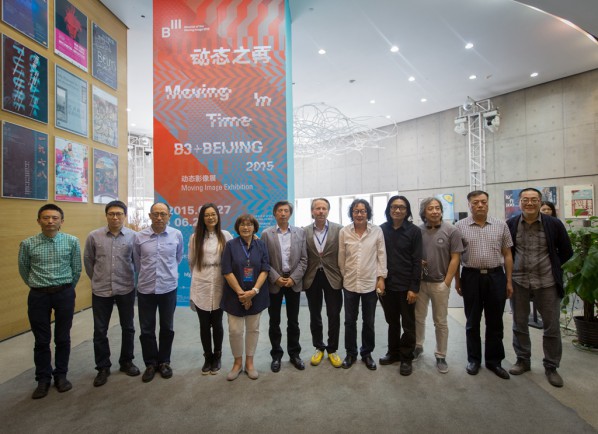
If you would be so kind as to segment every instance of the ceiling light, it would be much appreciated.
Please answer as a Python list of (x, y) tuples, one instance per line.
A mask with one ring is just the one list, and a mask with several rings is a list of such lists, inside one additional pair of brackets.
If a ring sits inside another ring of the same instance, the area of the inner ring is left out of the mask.
[(427, 102), (427, 99), (425, 98), (421, 98), (421, 100), (420, 100), (422, 103)]
[(470, 42), (465, 45), (465, 49), (470, 49), (474, 47), (474, 44)]
[(467, 133), (467, 118), (465, 117), (461, 117), (463, 118), (458, 118), (454, 120), (455, 125), (454, 129), (455, 133), (462, 135), (466, 135)]
[(370, 101), (371, 104), (375, 104), (376, 101), (373, 99), (371, 100)]
[(462, 106), (465, 111), (469, 111), (475, 107), (476, 103), (474, 99), (468, 96), (466, 101)]
[(471, 80), (474, 80), (478, 77), (474, 74), (473, 74), (469, 76), (470, 81)]
[(538, 76), (538, 73), (536, 72), (534, 72), (530, 74), (530, 77), (534, 78)]
[(408, 81), (412, 82), (415, 81), (415, 77), (414, 76), (410, 76), (408, 79)]
[(322, 49), (321, 49), (317, 52), (320, 54), (322, 54), (320, 55), (326, 54), (326, 50)]
[(131, 108), (127, 108), (126, 111), (129, 112), (131, 111)]
[(134, 127), (137, 125), (134, 123), (129, 124), (133, 127)]
[(399, 47), (395, 45), (391, 47), (390, 50), (391, 52), (395, 53), (399, 51)]
[(384, 116), (388, 119), (391, 119), (391, 116), (389, 115)]
[(500, 124), (500, 118), (498, 110), (493, 110), (483, 114), (484, 122), (484, 127), (491, 132), (494, 133), (497, 131)]

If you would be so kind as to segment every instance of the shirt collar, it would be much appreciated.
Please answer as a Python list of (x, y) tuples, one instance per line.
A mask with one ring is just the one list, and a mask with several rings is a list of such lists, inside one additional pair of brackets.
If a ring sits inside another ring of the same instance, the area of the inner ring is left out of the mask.
[[(329, 222), (330, 221), (326, 220), (324, 228), (322, 230), (326, 230), (329, 226)], [(320, 229), (317, 228), (315, 223), (314, 221), (313, 228), (316, 231), (320, 231)]]

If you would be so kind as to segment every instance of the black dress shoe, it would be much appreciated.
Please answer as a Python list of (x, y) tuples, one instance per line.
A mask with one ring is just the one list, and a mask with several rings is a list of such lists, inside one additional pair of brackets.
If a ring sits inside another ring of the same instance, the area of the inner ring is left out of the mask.
[(355, 363), (356, 359), (356, 358), (350, 355), (347, 355), (342, 363), (341, 367), (344, 369), (349, 369)]
[(480, 364), (476, 362), (469, 362), (466, 367), (466, 372), (471, 375), (477, 375), (479, 371), (480, 367)]
[(492, 365), (488, 366), (487, 364), (487, 368), (493, 372), (499, 377), (506, 380), (510, 378), (510, 376), (508, 372), (503, 368), (499, 365)]
[(162, 378), (167, 379), (171, 378), (173, 376), (173, 372), (168, 363), (161, 363), (158, 369)]
[(271, 368), (272, 372), (276, 373), (280, 371), (281, 367), (281, 360), (279, 359), (273, 359), (271, 363)]
[(50, 386), (50, 382), (44, 382), (40, 381), (37, 386), (32, 395), (32, 399), (39, 399), (43, 398), (48, 395), (48, 393)]
[(386, 354), (386, 355), (382, 357), (379, 359), (379, 363), (382, 365), (390, 365), (400, 360), (399, 358), (394, 356), (390, 354)]
[(410, 361), (402, 361), (400, 365), (399, 373), (403, 376), (408, 376), (412, 374), (412, 362)]
[(300, 370), (304, 370), (305, 368), (304, 362), (303, 362), (299, 356), (294, 356), (290, 358), (290, 362), (294, 365), (296, 369)]
[(110, 374), (110, 368), (100, 368), (96, 377), (95, 378), (93, 383), (94, 387), (99, 387), (104, 385), (107, 381), (107, 379)]
[(63, 393), (68, 391), (72, 389), (72, 384), (65, 378), (67, 377), (57, 377), (59, 378), (55, 378), (54, 384), (59, 393)]
[(376, 370), (377, 368), (375, 362), (371, 356), (372, 355), (368, 355), (362, 358), (362, 359), (366, 366), (369, 370)]
[(154, 365), (147, 365), (145, 371), (142, 376), (142, 381), (145, 383), (149, 382), (153, 380), (156, 372), (156, 369)]
[(129, 361), (130, 362), (125, 362), (120, 365), (120, 371), (126, 373), (126, 375), (131, 376), (136, 376), (140, 375), (140, 371), (139, 369), (133, 362)]

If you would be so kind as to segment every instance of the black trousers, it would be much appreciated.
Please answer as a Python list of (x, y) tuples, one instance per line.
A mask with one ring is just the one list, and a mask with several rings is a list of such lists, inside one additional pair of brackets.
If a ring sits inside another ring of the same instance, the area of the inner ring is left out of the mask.
[[(205, 357), (211, 357), (214, 352), (222, 352), (223, 334), (223, 309), (218, 309), (211, 311), (206, 311), (201, 309), (196, 306), (196, 311), (198, 316), (200, 327), (200, 337)], [(212, 345), (212, 338), (213, 340), (213, 348)]]
[[(307, 297), (310, 314), (310, 327), (312, 338), (313, 346), (322, 351), (326, 350), (330, 354), (336, 352), (339, 344), (340, 322), (340, 314), (343, 303), (343, 295), (341, 289), (333, 289), (330, 285), (323, 270), (318, 270), (311, 286), (305, 291)], [(321, 312), (324, 299), (326, 304), (326, 312), (328, 320), (328, 345), (325, 344), (323, 338), (323, 324)]]
[(284, 297), (286, 305), (287, 323), (287, 351), (290, 357), (298, 357), (300, 353), (301, 349), (299, 341), (300, 335), (299, 322), (300, 292), (295, 292), (292, 288), (284, 287), (276, 294), (270, 293), (270, 305), (268, 309), (269, 317), (269, 336), (272, 348), (270, 353), (273, 359), (281, 359), (284, 353), (281, 344), (282, 333), (280, 327), (282, 302)]
[(484, 313), (486, 327), (484, 356), (486, 365), (491, 367), (500, 365), (505, 356), (503, 341), (503, 316), (506, 300), (506, 278), (503, 269), (486, 274), (482, 274), (476, 270), (464, 268), (461, 274), (461, 282), (466, 320), (466, 336), (468, 361), (481, 364), (482, 358), (482, 348), (480, 332), (480, 325), (482, 313)]
[(387, 289), (384, 296), (380, 297), (381, 302), (388, 327), (388, 349), (387, 353), (393, 357), (399, 359), (404, 362), (412, 361), (416, 342), (415, 333), (415, 303), (411, 304), (407, 303), (407, 291), (396, 291)]

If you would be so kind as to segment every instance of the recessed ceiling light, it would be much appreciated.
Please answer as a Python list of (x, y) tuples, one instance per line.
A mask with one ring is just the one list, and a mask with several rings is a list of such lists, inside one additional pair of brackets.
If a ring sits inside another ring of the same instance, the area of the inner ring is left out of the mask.
[(126, 111), (129, 112), (131, 111), (131, 108), (127, 108)]
[(373, 99), (371, 100), (370, 101), (371, 104), (375, 104), (376, 101)]
[(421, 98), (421, 100), (420, 100), (422, 103), (427, 102), (427, 98)]
[(129, 124), (133, 127), (134, 127), (137, 125), (134, 123)]
[(389, 115), (384, 116), (388, 119), (391, 119), (391, 116)]
[(399, 47), (395, 45), (391, 47), (390, 50), (391, 52), (395, 53), (399, 51)]
[(471, 80), (474, 80), (478, 77), (474, 74), (473, 74), (469, 76), (470, 81)]
[(534, 78), (538, 76), (539, 74), (536, 72), (534, 72), (530, 74), (530, 77)]
[(326, 54), (326, 50), (322, 49), (321, 49), (317, 52), (320, 54), (322, 54), (320, 55)]
[(465, 49), (470, 49), (474, 47), (474, 44), (470, 42), (465, 45)]
[(415, 81), (415, 77), (414, 76), (410, 76), (408, 79), (408, 81), (412, 82)]

